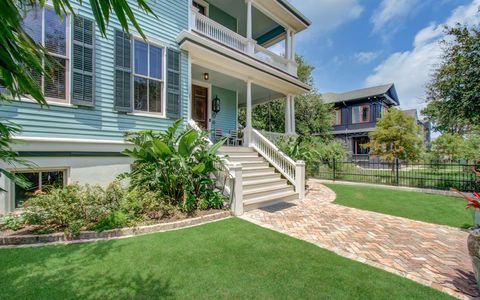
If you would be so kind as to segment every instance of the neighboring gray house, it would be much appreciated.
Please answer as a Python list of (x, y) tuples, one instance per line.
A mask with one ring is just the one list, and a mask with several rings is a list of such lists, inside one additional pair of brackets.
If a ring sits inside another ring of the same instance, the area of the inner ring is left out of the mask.
[(417, 109), (407, 109), (409, 110), (404, 110), (402, 111), (408, 115), (408, 116), (412, 117), (421, 128), (421, 131), (420, 136), (422, 139), (426, 148), (429, 149), (431, 148), (431, 127), (432, 127), (430, 122), (419, 119), (418, 113)]
[(336, 138), (342, 140), (347, 151), (351, 153), (353, 159), (368, 159), (369, 149), (363, 148), (361, 145), (369, 142), (368, 133), (374, 130), (377, 122), (388, 108), (400, 105), (399, 100), (393, 83), (384, 85), (355, 90), (344, 93), (326, 93), (322, 95), (325, 102), (334, 104), (335, 108), (335, 124), (333, 127), (333, 133)]

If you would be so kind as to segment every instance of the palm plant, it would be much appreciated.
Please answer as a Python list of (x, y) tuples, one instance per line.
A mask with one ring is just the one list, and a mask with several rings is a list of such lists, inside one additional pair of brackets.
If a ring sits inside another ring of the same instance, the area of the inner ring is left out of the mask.
[(215, 166), (221, 159), (215, 154), (225, 141), (220, 141), (210, 147), (206, 139), (206, 133), (198, 132), (190, 127), (178, 132), (183, 120), (177, 120), (165, 133), (150, 131), (152, 130), (130, 133), (126, 133), (126, 140), (134, 144), (133, 150), (126, 149), (123, 153), (134, 159), (132, 170), (128, 175), (132, 189), (145, 189), (156, 192), (160, 197), (164, 197), (170, 204), (177, 205), (184, 211), (191, 212), (197, 207), (198, 201), (210, 195), (210, 191), (214, 189), (214, 181), (210, 176), (216, 170)]

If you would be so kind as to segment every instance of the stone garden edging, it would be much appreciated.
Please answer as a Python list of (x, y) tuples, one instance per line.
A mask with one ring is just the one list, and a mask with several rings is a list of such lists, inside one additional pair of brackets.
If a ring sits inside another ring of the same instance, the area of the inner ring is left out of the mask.
[(8, 236), (0, 237), (0, 248), (5, 248), (42, 245), (65, 243), (78, 243), (101, 240), (106, 240), (122, 238), (152, 233), (168, 231), (189, 227), (223, 219), (230, 217), (231, 215), (230, 211), (223, 211), (220, 212), (193, 218), (176, 221), (168, 223), (162, 223), (151, 225), (114, 229), (101, 232), (89, 231), (82, 231), (76, 239), (70, 239), (63, 233), (58, 233), (38, 235), (28, 235)]

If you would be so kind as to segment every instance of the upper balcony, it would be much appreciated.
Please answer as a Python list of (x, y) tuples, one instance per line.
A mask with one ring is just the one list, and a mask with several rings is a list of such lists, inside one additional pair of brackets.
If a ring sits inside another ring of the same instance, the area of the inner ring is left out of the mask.
[[(236, 0), (211, 0), (207, 2), (203, 0), (193, 0), (191, 9), (190, 24), (190, 31), (221, 44), (229, 48), (247, 55), (274, 68), (297, 78), (297, 65), (295, 61), (295, 46), (294, 39), (296, 33), (305, 29), (309, 26), (310, 22), (284, 0), (248, 0), (244, 1)], [(268, 49), (275, 45), (276, 53)]]

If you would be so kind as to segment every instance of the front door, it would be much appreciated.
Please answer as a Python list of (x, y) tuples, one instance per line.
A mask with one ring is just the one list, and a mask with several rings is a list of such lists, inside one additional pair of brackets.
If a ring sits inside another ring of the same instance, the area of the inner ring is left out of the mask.
[(208, 88), (203, 87), (194, 85), (192, 87), (192, 117), (195, 122), (202, 128), (206, 130), (208, 129)]

